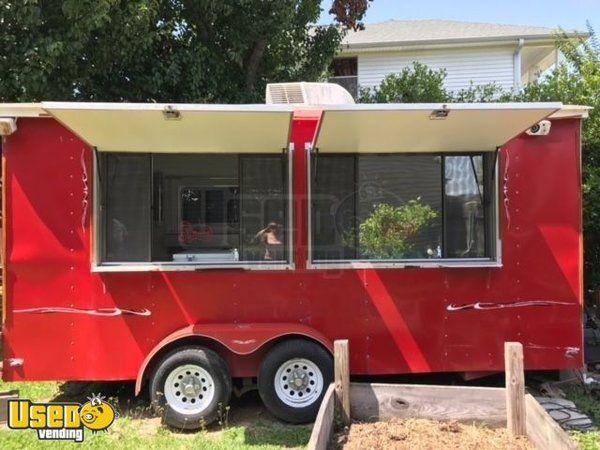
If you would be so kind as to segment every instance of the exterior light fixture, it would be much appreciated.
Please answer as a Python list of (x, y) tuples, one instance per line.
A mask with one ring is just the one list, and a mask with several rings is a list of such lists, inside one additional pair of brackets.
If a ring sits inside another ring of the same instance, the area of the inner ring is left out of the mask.
[(181, 112), (176, 109), (171, 105), (166, 105), (163, 111), (163, 115), (166, 121), (167, 120), (178, 120), (182, 119)]
[(443, 105), (442, 109), (433, 110), (431, 114), (430, 115), (430, 119), (433, 120), (443, 120), (447, 118), (449, 114), (450, 110), (445, 106), (447, 105)]

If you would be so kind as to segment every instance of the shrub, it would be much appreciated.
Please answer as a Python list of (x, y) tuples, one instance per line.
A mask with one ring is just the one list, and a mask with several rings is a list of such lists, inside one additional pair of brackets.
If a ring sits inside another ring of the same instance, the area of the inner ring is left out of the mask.
[(444, 69), (435, 70), (420, 62), (413, 62), (413, 66), (405, 67), (400, 73), (387, 75), (378, 87), (366, 88), (361, 88), (358, 97), (358, 103), (422, 103), (467, 102), (488, 102), (497, 100), (503, 93), (501, 87), (496, 84), (475, 85), (471, 83), (469, 87), (454, 93), (445, 89), (444, 84), (447, 75)]
[(408, 103), (431, 102), (444, 102), (449, 101), (449, 95), (443, 86), (443, 82), (446, 76), (445, 70), (434, 70), (423, 64), (418, 62), (414, 62), (412, 67), (405, 67), (400, 73), (387, 75), (378, 87), (370, 88), (364, 88), (360, 90), (358, 101), (362, 103)]
[(374, 259), (400, 259), (407, 256), (413, 249), (412, 241), (423, 229), (431, 224), (439, 215), (428, 205), (423, 204), (419, 197), (400, 207), (396, 207), (388, 204), (378, 204), (367, 219), (359, 225), (359, 236), (360, 248), (362, 256)]

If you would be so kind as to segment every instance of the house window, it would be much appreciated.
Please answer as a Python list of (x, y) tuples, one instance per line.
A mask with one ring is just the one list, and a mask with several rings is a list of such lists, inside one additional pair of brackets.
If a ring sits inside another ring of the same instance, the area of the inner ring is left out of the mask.
[(345, 88), (352, 96), (356, 98), (358, 93), (358, 57), (345, 57), (343, 58), (335, 58), (330, 68), (330, 72), (332, 73), (332, 77), (329, 78), (329, 82), (338, 84)]
[(494, 157), (490, 154), (449, 155), (433, 154), (323, 154), (312, 157), (312, 211), (312, 258), (314, 262), (351, 261), (385, 261), (459, 259), (494, 259), (494, 238), (493, 177)]
[(288, 261), (287, 240), (287, 157), (282, 155), (194, 154), (140, 154), (102, 153), (100, 160), (100, 180), (102, 191), (102, 229), (101, 238), (104, 244), (102, 262), (111, 263), (151, 262), (181, 264), (278, 263)]

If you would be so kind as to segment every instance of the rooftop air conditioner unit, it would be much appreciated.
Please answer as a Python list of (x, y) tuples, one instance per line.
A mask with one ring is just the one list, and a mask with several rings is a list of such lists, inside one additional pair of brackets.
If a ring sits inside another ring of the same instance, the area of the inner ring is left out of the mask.
[(355, 103), (351, 94), (345, 89), (339, 85), (334, 83), (322, 83), (294, 82), (292, 83), (276, 83), (268, 84), (266, 90), (266, 104), (282, 104), (305, 105), (328, 105), (351, 104)]

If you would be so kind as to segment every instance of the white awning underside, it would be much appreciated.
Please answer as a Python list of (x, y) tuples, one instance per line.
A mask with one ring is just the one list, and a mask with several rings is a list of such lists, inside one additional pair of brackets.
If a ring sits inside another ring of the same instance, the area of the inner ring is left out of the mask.
[[(271, 153), (280, 152), (288, 146), (292, 113), (291, 107), (276, 105), (183, 105), (112, 103), (66, 103), (42, 102), (42, 108), (88, 143), (100, 151), (113, 152), (206, 153)], [(179, 113), (179, 118), (172, 118), (175, 113)], [(164, 113), (171, 107), (172, 113)]]
[[(487, 104), (371, 104), (325, 107), (320, 127), (312, 144), (321, 152), (330, 153), (354, 153), (358, 152), (373, 153), (404, 152), (471, 152), (494, 151), (538, 122), (561, 109), (562, 103), (491, 103)], [(444, 119), (431, 119), (432, 111), (443, 110), (446, 105), (449, 115)]]

